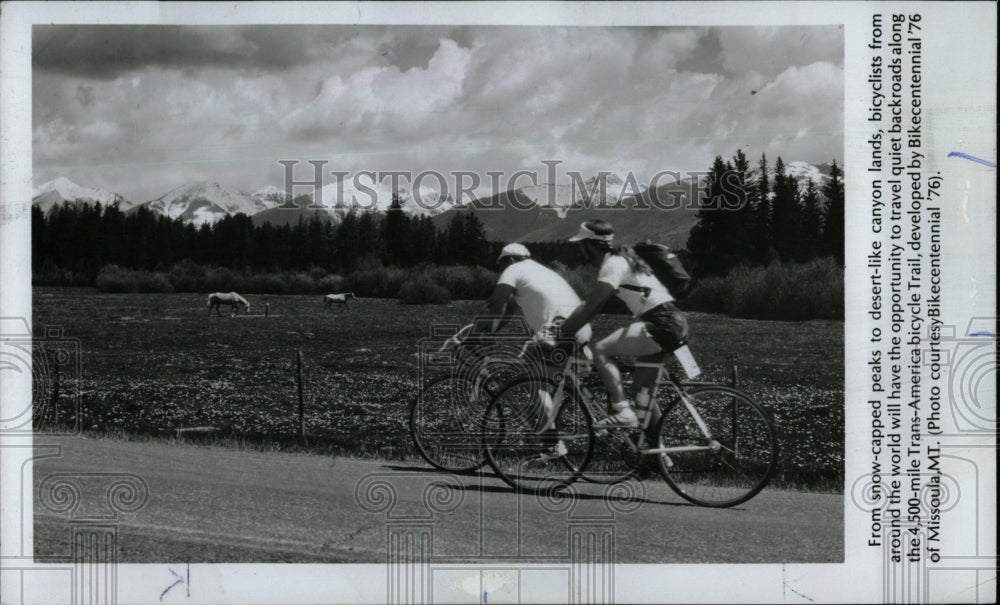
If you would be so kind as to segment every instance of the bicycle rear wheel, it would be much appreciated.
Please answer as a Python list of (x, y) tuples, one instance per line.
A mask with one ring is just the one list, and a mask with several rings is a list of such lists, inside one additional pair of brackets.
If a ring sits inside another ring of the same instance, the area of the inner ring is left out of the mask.
[[(594, 442), (591, 416), (572, 388), (568, 385), (555, 421), (555, 430), (539, 433), (543, 423), (543, 393), (555, 393), (556, 387), (555, 381), (525, 378), (514, 381), (503, 387), (490, 404), (484, 417), (482, 432), (486, 458), (499, 477), (517, 490), (533, 493), (564, 487), (579, 478), (590, 460)], [(562, 456), (553, 457), (548, 455), (558, 443), (562, 443), (566, 451)]]
[(480, 423), (491, 394), (485, 383), (478, 383), (448, 374), (433, 379), (426, 383), (411, 404), (410, 415), (410, 432), (418, 452), (429, 464), (440, 470), (456, 473), (473, 472), (487, 462), (481, 444)]
[(706, 437), (682, 401), (675, 397), (663, 415), (657, 429), (661, 442), (665, 448), (693, 448), (687, 451), (668, 452), (655, 457), (659, 471), (669, 485), (682, 497), (695, 504), (712, 507), (730, 507), (747, 501), (767, 485), (776, 467), (778, 459), (778, 445), (774, 426), (769, 414), (739, 390), (723, 386), (694, 387), (687, 393), (687, 397), (710, 432), (711, 440)]

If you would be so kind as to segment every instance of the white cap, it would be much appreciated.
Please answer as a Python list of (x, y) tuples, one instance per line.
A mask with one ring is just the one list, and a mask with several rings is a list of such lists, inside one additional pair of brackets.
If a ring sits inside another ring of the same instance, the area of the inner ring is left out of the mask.
[(568, 241), (575, 242), (588, 239), (592, 239), (611, 243), (614, 237), (613, 232), (601, 235), (596, 233), (589, 228), (586, 222), (581, 224), (578, 234), (568, 239)]
[(523, 245), (519, 243), (511, 243), (504, 246), (498, 259), (498, 261), (508, 256), (524, 257), (526, 258), (531, 256), (530, 251)]

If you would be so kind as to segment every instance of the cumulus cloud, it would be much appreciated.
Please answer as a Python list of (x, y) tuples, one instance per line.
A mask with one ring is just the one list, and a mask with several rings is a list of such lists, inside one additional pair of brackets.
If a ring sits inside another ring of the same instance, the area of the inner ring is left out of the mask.
[(404, 72), (395, 66), (367, 68), (354, 73), (345, 79), (337, 74), (324, 81), (318, 94), (311, 102), (295, 110), (282, 120), (282, 124), (296, 139), (311, 139), (328, 136), (343, 129), (368, 130), (387, 128), (395, 132), (402, 132), (412, 126), (417, 126), (431, 119), (438, 120), (460, 96), (470, 53), (451, 40), (442, 39), (437, 51), (430, 60), (426, 69), (412, 68)]
[(188, 180), (211, 179), (249, 190), (282, 182), (281, 159), (308, 159), (327, 159), (334, 170), (470, 171), (479, 174), (478, 192), (492, 188), (486, 171), (544, 170), (541, 160), (560, 159), (564, 170), (654, 173), (663, 170), (705, 169), (715, 155), (731, 156), (735, 149), (813, 162), (842, 157), (843, 76), (842, 33), (838, 27), (736, 28), (644, 28), (337, 26), (169, 27), (105, 26), (36, 26), (34, 43), (33, 114), (35, 175), (86, 174), (80, 184), (121, 182), (113, 189), (137, 201), (149, 200)]
[(816, 62), (843, 63), (843, 31), (841, 26), (777, 26), (748, 28), (736, 27), (718, 28), (717, 32), (721, 43), (724, 68), (733, 74), (753, 71), (773, 77), (782, 72), (790, 65), (808, 65)]

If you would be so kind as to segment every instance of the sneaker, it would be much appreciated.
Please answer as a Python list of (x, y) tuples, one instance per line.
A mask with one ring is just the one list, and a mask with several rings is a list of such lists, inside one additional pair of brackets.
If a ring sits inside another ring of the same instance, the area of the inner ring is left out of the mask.
[(553, 447), (543, 452), (539, 455), (539, 459), (544, 461), (556, 459), (565, 456), (568, 452), (563, 442), (559, 440)]
[(610, 428), (633, 428), (638, 427), (639, 423), (636, 415), (632, 408), (628, 407), (593, 424), (595, 429)]

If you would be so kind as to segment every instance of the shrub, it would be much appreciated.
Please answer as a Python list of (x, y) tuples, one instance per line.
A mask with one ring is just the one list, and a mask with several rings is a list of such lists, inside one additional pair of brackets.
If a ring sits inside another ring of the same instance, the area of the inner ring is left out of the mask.
[(93, 277), (81, 272), (75, 272), (71, 270), (52, 266), (47, 266), (40, 270), (32, 272), (32, 284), (38, 286), (90, 286), (94, 284)]
[(120, 293), (137, 291), (137, 287), (130, 274), (131, 272), (116, 265), (107, 265), (102, 267), (97, 276), (95, 282), (97, 289), (103, 292)]
[(288, 294), (288, 286), (279, 274), (268, 273), (255, 275), (250, 277), (245, 280), (242, 287), (247, 293), (262, 294)]
[(344, 277), (337, 275), (328, 275), (317, 280), (317, 287), (320, 292), (324, 294), (338, 293), (343, 291)]
[(136, 277), (138, 288), (138, 292), (149, 293), (162, 293), (173, 292), (174, 289), (166, 274), (161, 272), (151, 272), (140, 271)]
[(223, 267), (211, 269), (207, 272), (205, 282), (203, 286), (205, 291), (233, 291), (237, 289), (238, 285), (236, 276), (230, 269)]
[(736, 317), (792, 319), (844, 318), (844, 298), (843, 269), (831, 258), (820, 258), (801, 264), (774, 264), (763, 267), (738, 266), (724, 277), (712, 277), (699, 281), (689, 297), (683, 301), (684, 308), (698, 311), (722, 313)]
[(169, 270), (168, 277), (175, 290), (183, 292), (202, 292), (206, 290), (204, 286), (206, 279), (206, 269), (190, 260), (186, 259), (173, 265)]
[(354, 292), (357, 296), (377, 297), (395, 297), (406, 279), (408, 272), (397, 268), (383, 268), (360, 271), (349, 274), (344, 278), (343, 290)]
[(400, 287), (397, 298), (404, 304), (443, 304), (450, 301), (449, 290), (435, 282), (429, 274), (425, 273), (409, 279)]
[(124, 269), (116, 265), (107, 265), (100, 270), (94, 284), (100, 291), (116, 293), (134, 293), (138, 292), (147, 293), (173, 292), (174, 289), (166, 275), (163, 273)]
[(288, 285), (289, 292), (296, 294), (310, 294), (316, 292), (316, 286), (314, 281), (307, 273), (297, 272), (285, 275), (285, 280)]
[(596, 281), (597, 273), (597, 267), (590, 265), (583, 265), (571, 268), (558, 261), (554, 261), (550, 266), (553, 270), (564, 278), (573, 288), (581, 298), (585, 300), (590, 293)]

